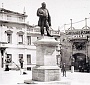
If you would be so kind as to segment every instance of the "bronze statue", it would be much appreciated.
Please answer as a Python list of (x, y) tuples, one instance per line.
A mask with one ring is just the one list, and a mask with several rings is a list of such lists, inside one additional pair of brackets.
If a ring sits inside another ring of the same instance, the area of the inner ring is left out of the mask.
[(44, 1), (42, 4), (42, 7), (38, 8), (37, 13), (38, 18), (39, 16), (38, 26), (40, 26), (40, 31), (42, 36), (44, 36), (44, 27), (45, 27), (47, 32), (47, 36), (48, 36), (52, 37), (49, 32), (49, 26), (51, 26), (51, 17), (50, 17), (48, 9), (46, 9), (46, 3)]

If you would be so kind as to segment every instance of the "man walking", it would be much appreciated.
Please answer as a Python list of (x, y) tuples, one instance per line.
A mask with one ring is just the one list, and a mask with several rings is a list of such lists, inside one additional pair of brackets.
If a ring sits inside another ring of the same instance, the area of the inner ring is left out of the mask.
[(67, 77), (66, 76), (66, 66), (64, 62), (62, 66), (63, 76)]

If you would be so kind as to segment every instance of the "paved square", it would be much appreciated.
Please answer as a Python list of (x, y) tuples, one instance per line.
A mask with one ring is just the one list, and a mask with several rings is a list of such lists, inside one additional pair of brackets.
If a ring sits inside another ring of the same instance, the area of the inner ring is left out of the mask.
[[(34, 84), (29, 84), (31, 85), (35, 85), (36, 84), (41, 85), (45, 84), (44, 85), (48, 84), (49, 85), (53, 84), (51, 85), (90, 85), (90, 73), (84, 73), (76, 72), (72, 73), (69, 71), (67, 71), (67, 76), (65, 77), (62, 76), (62, 72), (61, 75), (61, 81), (55, 81), (47, 82), (43, 82), (33, 81)], [(20, 71), (11, 70), (9, 71), (4, 71), (4, 69), (0, 69), (0, 85), (4, 85), (2, 84), (7, 85), (26, 85), (28, 84), (24, 84), (24, 80), (31, 80), (32, 78), (32, 72), (30, 71), (24, 71), (28, 74), (24, 74), (22, 75), (21, 76)]]

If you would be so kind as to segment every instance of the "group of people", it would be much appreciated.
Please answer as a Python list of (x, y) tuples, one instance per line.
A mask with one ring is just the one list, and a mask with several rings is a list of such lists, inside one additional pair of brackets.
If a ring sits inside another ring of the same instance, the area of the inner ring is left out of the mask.
[(5, 60), (5, 71), (9, 71), (9, 63), (11, 63), (11, 59), (7, 56)]
[[(6, 57), (5, 62), (5, 71), (9, 71), (9, 64), (11, 63), (11, 59), (8, 57)], [(23, 63), (24, 61), (22, 56), (20, 59), (19, 57), (20, 68), (23, 69)]]

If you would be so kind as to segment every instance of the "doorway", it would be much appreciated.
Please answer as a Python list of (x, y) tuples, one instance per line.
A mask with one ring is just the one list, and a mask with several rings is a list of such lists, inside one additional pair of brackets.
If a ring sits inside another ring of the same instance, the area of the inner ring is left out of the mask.
[(85, 64), (86, 60), (86, 55), (82, 53), (77, 53), (73, 55), (73, 56), (75, 60), (74, 64), (75, 68), (75, 70), (78, 70), (80, 65), (81, 65)]

